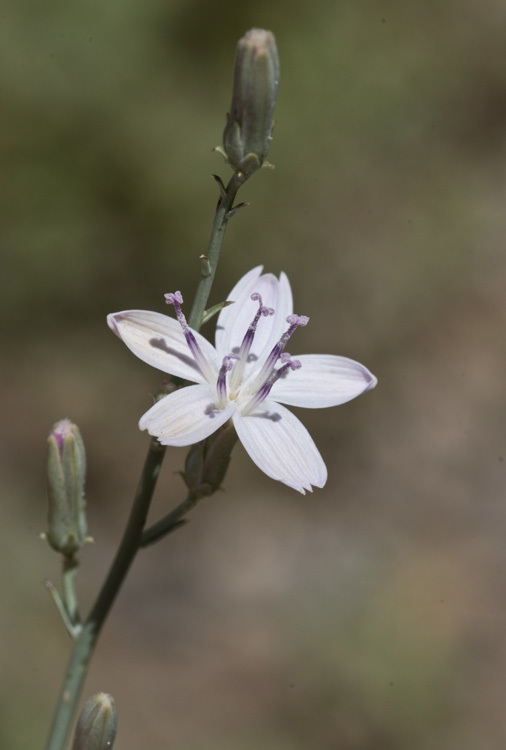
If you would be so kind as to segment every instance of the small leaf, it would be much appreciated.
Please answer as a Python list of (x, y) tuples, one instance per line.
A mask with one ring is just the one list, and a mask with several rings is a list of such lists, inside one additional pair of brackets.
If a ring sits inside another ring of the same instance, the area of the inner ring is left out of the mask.
[(201, 320), (202, 325), (206, 323), (210, 320), (224, 308), (234, 304), (235, 301), (227, 300), (213, 306), (205, 311), (202, 316), (202, 322)]
[(233, 207), (226, 215), (227, 219), (229, 219), (240, 209), (250, 205), (250, 203), (246, 202), (242, 202)]

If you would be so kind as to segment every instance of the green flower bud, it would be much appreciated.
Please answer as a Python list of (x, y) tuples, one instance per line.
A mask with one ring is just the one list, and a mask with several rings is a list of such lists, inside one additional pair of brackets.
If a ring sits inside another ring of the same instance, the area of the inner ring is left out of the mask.
[(183, 476), (189, 490), (199, 497), (210, 495), (217, 491), (225, 477), (230, 462), (231, 452), (237, 440), (237, 435), (232, 423), (228, 422), (216, 432), (203, 441), (192, 446), (186, 458)]
[(274, 109), (277, 93), (279, 77), (279, 59), (274, 35), (269, 31), (261, 29), (251, 29), (238, 43), (235, 68), (232, 102), (223, 136), (224, 151), (228, 161), (234, 169), (242, 171), (247, 178), (262, 166), (268, 153), (270, 144)]
[(117, 731), (117, 713), (112, 695), (100, 692), (89, 698), (85, 703), (78, 721), (72, 750), (111, 750)]
[(74, 555), (86, 541), (87, 527), (85, 508), (84, 491), (86, 467), (85, 449), (78, 427), (67, 419), (60, 421), (54, 425), (48, 439), (47, 468), (47, 485), (49, 506), (48, 515), (48, 530), (46, 537), (50, 545), (57, 551), (69, 556)]

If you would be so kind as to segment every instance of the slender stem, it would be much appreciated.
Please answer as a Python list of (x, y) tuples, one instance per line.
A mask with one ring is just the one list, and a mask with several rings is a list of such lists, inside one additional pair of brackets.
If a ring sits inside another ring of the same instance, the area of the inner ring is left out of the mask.
[(46, 746), (47, 750), (63, 750), (70, 728), (91, 657), (96, 639), (96, 634), (89, 623), (85, 623), (75, 641), (61, 690), (48, 741)]
[(143, 533), (140, 542), (140, 546), (144, 547), (153, 543), (182, 525), (181, 517), (195, 506), (201, 497), (190, 492), (185, 500), (170, 512), (154, 524), (146, 529)]
[[(153, 439), (150, 444), (147, 456), (127, 525), (112, 565), (90, 614), (76, 638), (60, 694), (46, 750), (63, 750), (69, 733), (87, 671), (99, 633), (139, 547), (154, 540), (155, 528), (158, 532), (158, 538), (182, 525), (180, 517), (196, 504), (199, 498), (191, 494), (159, 523), (164, 524), (162, 532), (156, 523), (142, 537), (149, 508), (166, 449)], [(235, 172), (218, 203), (207, 252), (209, 274), (201, 274), (189, 320), (190, 326), (199, 330), (212, 286), (227, 225), (237, 192), (245, 180), (242, 172)], [(69, 577), (65, 584), (66, 589), (65, 598), (72, 602), (73, 577)], [(77, 615), (77, 606), (72, 605), (73, 614)]]
[(123, 581), (138, 550), (149, 508), (166, 450), (156, 439), (152, 438), (128, 522), (111, 568), (88, 618), (87, 622), (93, 622), (97, 636), (108, 614)]
[(202, 323), (202, 318), (205, 310), (212, 286), (229, 217), (237, 192), (246, 179), (242, 172), (235, 172), (225, 189), (225, 193), (219, 200), (214, 220), (206, 256), (209, 264), (205, 273), (201, 271), (201, 275), (195, 296), (191, 313), (188, 321), (191, 328), (198, 331)]
[(121, 585), (137, 552), (152, 497), (161, 466), (165, 450), (156, 440), (152, 439), (124, 534), (109, 572), (91, 612), (75, 642), (61, 692), (46, 750), (63, 750), (96, 641), (104, 621), (113, 603)]

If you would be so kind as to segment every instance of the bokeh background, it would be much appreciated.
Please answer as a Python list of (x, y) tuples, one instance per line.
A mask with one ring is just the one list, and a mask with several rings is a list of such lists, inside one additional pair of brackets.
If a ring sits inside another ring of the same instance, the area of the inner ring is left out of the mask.
[[(178, 288), (191, 300), (218, 193), (210, 173), (230, 174), (212, 147), (219, 144), (230, 97), (236, 39), (254, 25), (272, 29), (277, 35), (282, 71), (271, 158), (277, 169), (257, 174), (239, 196), (252, 204), (234, 218), (229, 229), (212, 300), (222, 300), (240, 275), (257, 264), (290, 274), (298, 312), (312, 316), (310, 326), (298, 332), (293, 352), (336, 352), (362, 361), (380, 378), (377, 390), (336, 410), (300, 413), (330, 467), (327, 487), (305, 498), (261, 475), (239, 445), (221, 493), (199, 506), (187, 527), (139, 556), (103, 633), (84, 692), (111, 691), (119, 709), (118, 749), (234, 750), (494, 750), (505, 746), (506, 601), (505, 394), (506, 7), (503, 0), (344, 0), (228, 2), (224, 0), (3, 1), (0, 26), (2, 123), (1, 250), (2, 365), (1, 370), (1, 625), (0, 746), (9, 750), (43, 747), (70, 644), (42, 582), (59, 579), (58, 559), (38, 536), (45, 526), (44, 452), (46, 436), (54, 420), (68, 416), (79, 424), (87, 446), (89, 521), (95, 542), (83, 551), (79, 587), (83, 612), (91, 603), (120, 536), (148, 443), (136, 426), (162, 376), (133, 357), (104, 326), (107, 312), (133, 307), (164, 310), (162, 293)], [(153, 521), (181, 500), (184, 449), (168, 451), (153, 508)]]

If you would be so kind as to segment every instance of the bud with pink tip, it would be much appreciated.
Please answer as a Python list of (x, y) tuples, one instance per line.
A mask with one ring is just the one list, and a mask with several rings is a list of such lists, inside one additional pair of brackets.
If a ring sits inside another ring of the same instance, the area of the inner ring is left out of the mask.
[(67, 556), (72, 556), (80, 549), (87, 539), (87, 524), (84, 494), (86, 467), (85, 449), (78, 427), (69, 420), (65, 418), (54, 425), (48, 438), (47, 467), (47, 486), (49, 506), (48, 515), (48, 529), (46, 537), (50, 545), (57, 551)]

